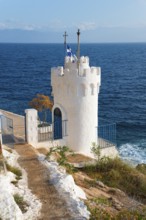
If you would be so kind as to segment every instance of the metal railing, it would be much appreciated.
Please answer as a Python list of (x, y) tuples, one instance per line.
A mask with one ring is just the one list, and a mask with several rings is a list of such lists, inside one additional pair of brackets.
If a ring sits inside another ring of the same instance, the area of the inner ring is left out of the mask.
[(103, 119), (99, 118), (97, 133), (98, 135), (98, 145), (102, 148), (110, 147), (115, 146), (117, 145), (116, 140), (116, 123), (109, 122)]
[(41, 122), (41, 124), (39, 121), (38, 128), (38, 142), (49, 141), (54, 140), (61, 139), (66, 136), (67, 136), (67, 120), (63, 120), (61, 124), (57, 121), (53, 123), (45, 123)]

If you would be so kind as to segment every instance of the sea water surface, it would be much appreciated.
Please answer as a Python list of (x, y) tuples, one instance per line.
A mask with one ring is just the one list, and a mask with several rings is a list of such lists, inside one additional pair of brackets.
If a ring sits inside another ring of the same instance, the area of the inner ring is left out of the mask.
[[(81, 44), (81, 55), (86, 55), (90, 57), (90, 66), (100, 66), (102, 71), (102, 80), (99, 97), (99, 116), (109, 121), (117, 123), (117, 143), (120, 154), (124, 159), (128, 159), (136, 163), (146, 163), (146, 43), (123, 43), (119, 44)], [(51, 93), (50, 80), (50, 71), (51, 67), (63, 65), (64, 59), (64, 49), (63, 44), (0, 44), (0, 108), (20, 114), (24, 114), (24, 110), (29, 107), (28, 102), (38, 93), (42, 93), (48, 95)], [(76, 53), (76, 45), (71, 43), (72, 50)]]

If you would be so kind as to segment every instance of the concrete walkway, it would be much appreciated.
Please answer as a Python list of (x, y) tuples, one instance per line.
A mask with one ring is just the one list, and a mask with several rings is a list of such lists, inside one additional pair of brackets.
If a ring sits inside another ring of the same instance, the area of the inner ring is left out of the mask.
[(22, 168), (26, 170), (28, 178), (28, 185), (29, 189), (31, 189), (32, 193), (36, 195), (41, 202), (42, 204), (41, 216), (38, 220), (71, 220), (75, 219), (71, 217), (71, 214), (68, 209), (66, 203), (59, 195), (57, 191), (54, 186), (50, 183), (49, 182), (49, 172), (47, 168), (38, 161), (36, 151), (29, 145), (24, 144), (26, 145), (17, 145), (16, 144), (15, 149), (20, 156), (18, 160), (18, 162)]

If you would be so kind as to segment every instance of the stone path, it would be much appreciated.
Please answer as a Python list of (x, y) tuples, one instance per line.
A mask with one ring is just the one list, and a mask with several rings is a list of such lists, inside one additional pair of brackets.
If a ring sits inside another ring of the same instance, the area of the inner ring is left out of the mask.
[(17, 145), (16, 144), (15, 149), (20, 156), (18, 160), (18, 162), (22, 168), (26, 170), (28, 178), (28, 186), (34, 195), (35, 194), (42, 203), (41, 218), (40, 216), (39, 220), (71, 220), (75, 219), (71, 217), (71, 215), (68, 209), (67, 208), (66, 202), (61, 198), (60, 197), (57, 191), (54, 186), (50, 183), (49, 182), (49, 172), (47, 168), (38, 161), (36, 151), (29, 145), (24, 144), (26, 145)]

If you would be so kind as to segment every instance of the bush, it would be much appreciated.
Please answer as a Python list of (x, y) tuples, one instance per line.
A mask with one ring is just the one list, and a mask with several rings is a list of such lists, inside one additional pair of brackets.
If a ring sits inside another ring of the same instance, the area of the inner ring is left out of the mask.
[(141, 211), (135, 210), (131, 211), (127, 210), (122, 210), (124, 211), (120, 211), (116, 217), (115, 219), (118, 220), (146, 220), (146, 210)]
[(114, 220), (111, 215), (104, 210), (103, 210), (96, 208), (91, 208), (87, 205), (90, 212), (91, 213), (90, 220)]
[(138, 164), (136, 167), (136, 169), (145, 175), (146, 175), (146, 164)]
[(73, 152), (68, 148), (70, 147), (64, 146), (62, 147), (60, 146), (56, 147), (56, 148), (54, 147), (50, 148), (50, 150), (48, 154), (47, 155), (48, 159), (52, 154), (53, 153), (57, 152), (59, 155), (59, 159), (58, 157), (57, 161), (59, 164), (60, 165), (65, 167), (67, 172), (71, 174), (75, 172), (76, 170), (73, 165), (72, 165), (67, 162), (67, 159), (66, 154), (69, 152)]
[(146, 215), (145, 215), (146, 213), (144, 213), (139, 211), (133, 210), (135, 211), (124, 210), (120, 211), (115, 217), (110, 214), (105, 211), (107, 210), (103, 210), (96, 208), (92, 208), (94, 209), (89, 208), (90, 214), (91, 212), (90, 220), (146, 220)]
[(17, 167), (13, 167), (7, 163), (6, 162), (6, 166), (7, 170), (13, 173), (17, 176), (17, 179), (21, 179), (22, 175), (22, 171), (18, 168)]
[(97, 160), (99, 161), (100, 160), (101, 152), (100, 146), (98, 146), (94, 141), (92, 144), (91, 151), (94, 155)]
[(21, 209), (22, 213), (25, 213), (27, 210), (28, 204), (24, 201), (23, 197), (18, 194), (16, 194), (13, 196), (16, 203), (19, 207)]

